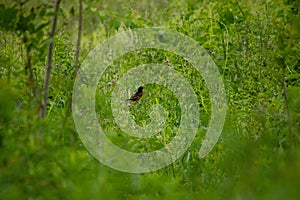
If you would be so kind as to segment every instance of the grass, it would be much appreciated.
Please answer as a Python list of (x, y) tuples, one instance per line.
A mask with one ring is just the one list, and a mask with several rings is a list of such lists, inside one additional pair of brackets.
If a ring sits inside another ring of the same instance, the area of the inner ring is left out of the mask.
[[(180, 125), (181, 113), (179, 101), (170, 89), (157, 84), (144, 84), (145, 90), (142, 99), (136, 103), (131, 103), (129, 111), (137, 125), (145, 125), (151, 123), (150, 109), (155, 104), (159, 104), (167, 110), (165, 126), (158, 134), (143, 139), (125, 134), (115, 120), (112, 109), (112, 95), (117, 83), (122, 77), (136, 66), (149, 63), (157, 63), (171, 70), (175, 70), (186, 78), (197, 96), (201, 122), (197, 134), (189, 148), (177, 161), (162, 169), (150, 173), (136, 174), (124, 173), (105, 166), (89, 154), (78, 135), (70, 112), (73, 80), (74, 47), (76, 12), (72, 14), (70, 5), (62, 4), (55, 44), (54, 64), (51, 78), (47, 119), (42, 120), (38, 119), (47, 45), (46, 32), (50, 30), (49, 26), (42, 28), (40, 33), (33, 33), (27, 38), (30, 43), (24, 43), (23, 35), (13, 30), (14, 25), (1, 26), (9, 28), (0, 31), (0, 199), (58, 199), (65, 198), (80, 199), (84, 198), (93, 199), (105, 198), (114, 199), (298, 199), (300, 183), (299, 143), (297, 139), (300, 129), (299, 100), (299, 30), (296, 22), (299, 17), (297, 1), (245, 2), (231, 1), (222, 2), (214, 1), (192, 1), (179, 1), (159, 2), (159, 6), (152, 6), (148, 9), (149, 2), (106, 3), (84, 2), (85, 27), (83, 35), (80, 63), (92, 48), (112, 35), (132, 28), (157, 26), (169, 28), (190, 36), (205, 48), (217, 66), (226, 88), (227, 114), (224, 128), (217, 144), (205, 158), (199, 159), (198, 153), (207, 130), (211, 113), (210, 95), (202, 77), (185, 58), (169, 52), (152, 49), (143, 49), (125, 54), (109, 66), (97, 84), (95, 108), (99, 122), (109, 139), (120, 148), (135, 152), (150, 152), (161, 148), (173, 140)], [(31, 50), (33, 71), (38, 95), (34, 96), (28, 78), (26, 48), (31, 43), (36, 43)], [(33, 2), (24, 4), (24, 13), (17, 13), (18, 16), (28, 16)], [(46, 14), (41, 17), (36, 16), (32, 22), (36, 26), (48, 19)], [(18, 8), (10, 2), (4, 2), (5, 8)], [(35, 9), (39, 12), (45, 5), (41, 3)], [(286, 100), (283, 83), (287, 84)], [(123, 105), (128, 106), (124, 98)], [(4, 12), (14, 12), (8, 9)]]

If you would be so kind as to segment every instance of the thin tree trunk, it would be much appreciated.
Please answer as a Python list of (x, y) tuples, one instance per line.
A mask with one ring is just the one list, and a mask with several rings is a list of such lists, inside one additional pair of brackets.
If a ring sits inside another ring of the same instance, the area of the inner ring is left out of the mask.
[(46, 109), (48, 96), (49, 90), (49, 83), (51, 70), (52, 64), (53, 51), (54, 39), (57, 21), (58, 12), (60, 0), (56, 0), (55, 5), (55, 12), (54, 10), (55, 15), (53, 19), (52, 26), (50, 34), (50, 39), (51, 41), (49, 45), (48, 56), (46, 70), (44, 85), (44, 96), (42, 102), (40, 115), (40, 119), (43, 119), (46, 115)]
[(36, 100), (37, 96), (36, 89), (35, 80), (34, 78), (32, 65), (31, 60), (31, 56), (30, 49), (26, 48), (26, 55), (27, 57), (26, 68), (29, 72), (28, 83), (29, 86), (32, 90), (35, 100)]
[(79, 0), (79, 14), (78, 29), (78, 33), (77, 42), (75, 58), (75, 75), (76, 77), (79, 67), (79, 57), (80, 49), (81, 39), (82, 23), (82, 0)]

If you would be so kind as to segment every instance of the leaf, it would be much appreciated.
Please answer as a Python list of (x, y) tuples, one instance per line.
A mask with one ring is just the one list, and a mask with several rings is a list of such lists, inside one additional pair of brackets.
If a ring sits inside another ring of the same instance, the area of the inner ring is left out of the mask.
[(229, 9), (226, 9), (221, 15), (221, 20), (224, 24), (228, 25), (234, 23), (234, 17), (232, 13)]
[(17, 15), (17, 10), (14, 8), (4, 8), (6, 7), (2, 4), (0, 4), (0, 27), (5, 29), (8, 30), (14, 30), (15, 26), (14, 25), (16, 21)]
[(109, 22), (109, 26), (110, 28), (114, 28), (114, 29), (118, 30), (121, 24), (119, 20), (113, 19), (112, 18)]
[(48, 16), (55, 16), (56, 14), (56, 13), (52, 11), (53, 12), (49, 12), (45, 15)]
[(44, 23), (40, 25), (36, 28), (35, 32), (38, 32), (49, 24), (49, 22), (45, 22), (47, 23)]
[(41, 17), (45, 16), (46, 12), (46, 8), (42, 8), (39, 13), (40, 18)]
[(290, 25), (289, 30), (290, 28), (290, 33), (291, 37), (295, 38), (300, 37), (300, 17), (298, 16), (292, 16), (290, 20)]
[(102, 10), (101, 9), (98, 13), (99, 18), (102, 23), (103, 23), (106, 18), (106, 14), (105, 11)]
[(49, 39), (45, 41), (45, 44), (49, 45), (49, 44), (53, 42), (55, 40), (53, 38), (49, 38)]
[(75, 16), (75, 10), (73, 6), (70, 8), (70, 14), (73, 16)]

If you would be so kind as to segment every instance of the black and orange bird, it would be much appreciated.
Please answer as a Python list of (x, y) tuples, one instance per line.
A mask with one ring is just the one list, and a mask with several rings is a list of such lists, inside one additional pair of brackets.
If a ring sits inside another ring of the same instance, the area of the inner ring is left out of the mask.
[(138, 91), (133, 95), (132, 95), (130, 99), (126, 99), (128, 100), (135, 101), (136, 102), (140, 100), (143, 94), (143, 91), (144, 89), (141, 85), (138, 89)]

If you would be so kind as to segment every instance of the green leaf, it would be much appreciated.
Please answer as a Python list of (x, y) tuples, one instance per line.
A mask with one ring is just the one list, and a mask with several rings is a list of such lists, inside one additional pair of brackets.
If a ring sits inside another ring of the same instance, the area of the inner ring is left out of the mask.
[(234, 23), (234, 17), (232, 13), (229, 9), (226, 9), (221, 15), (221, 17), (220, 22), (221, 20), (224, 24), (228, 25)]
[(40, 18), (41, 17), (45, 16), (46, 12), (46, 8), (42, 8), (39, 13)]
[(118, 30), (121, 24), (119, 20), (113, 19), (112, 18), (109, 22), (109, 26), (110, 28), (114, 28), (114, 29)]
[(290, 26), (291, 24), (290, 31), (290, 35), (293, 37), (300, 37), (300, 17), (298, 16), (292, 16), (290, 20)]
[(105, 11), (102, 10), (101, 9), (98, 13), (99, 18), (102, 23), (103, 23), (106, 18), (106, 14)]
[(49, 38), (49, 39), (45, 41), (45, 44), (49, 45), (49, 44), (53, 42), (55, 40), (53, 38)]
[(35, 32), (39, 32), (41, 30), (49, 24), (49, 22), (45, 22), (47, 23), (44, 23), (40, 25), (36, 28)]
[(0, 27), (5, 29), (8, 30), (14, 30), (15, 26), (14, 24), (15, 24), (17, 17), (17, 10), (14, 8), (4, 8), (6, 7), (2, 4), (0, 4)]

